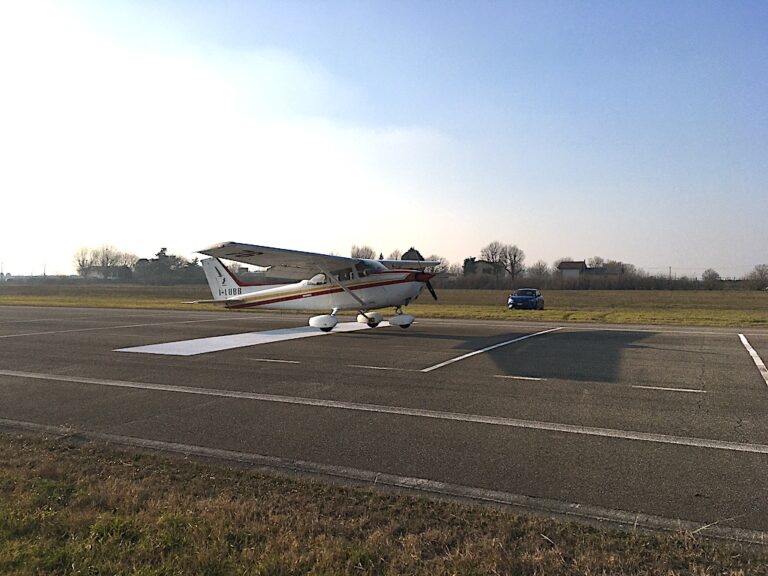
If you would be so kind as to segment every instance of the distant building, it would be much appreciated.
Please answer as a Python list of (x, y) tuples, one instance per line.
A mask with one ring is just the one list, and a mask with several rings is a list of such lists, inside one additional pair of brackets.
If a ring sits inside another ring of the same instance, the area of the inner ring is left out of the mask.
[(130, 280), (132, 275), (130, 267), (123, 265), (121, 266), (94, 266), (88, 269), (85, 275), (85, 278), (103, 280)]
[(585, 261), (563, 261), (556, 267), (561, 274), (564, 280), (572, 279), (576, 280), (587, 271), (587, 266)]
[(575, 281), (584, 275), (593, 276), (618, 276), (624, 274), (625, 270), (625, 265), (620, 262), (610, 262), (603, 266), (595, 267), (588, 267), (585, 261), (564, 261), (559, 264), (557, 268), (561, 274), (564, 280), (570, 279)]
[(423, 261), (425, 259), (420, 252), (413, 247), (412, 246), (409, 250), (404, 253), (401, 257), (402, 260), (419, 260)]
[(585, 272), (586, 274), (598, 276), (617, 276), (623, 274), (625, 270), (624, 264), (617, 262), (611, 263), (598, 267), (587, 268)]
[(505, 271), (502, 265), (498, 263), (494, 263), (486, 260), (476, 260), (474, 264), (475, 264), (475, 274), (502, 275)]

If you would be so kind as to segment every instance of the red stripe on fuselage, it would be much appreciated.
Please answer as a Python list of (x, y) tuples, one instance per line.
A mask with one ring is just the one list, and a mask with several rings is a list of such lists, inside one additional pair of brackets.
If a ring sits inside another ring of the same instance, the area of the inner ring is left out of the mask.
[[(335, 286), (335, 287), (309, 294), (303, 293), (286, 296), (277, 296), (274, 298), (257, 302), (245, 302), (241, 304), (228, 304), (228, 308), (244, 308), (255, 307), (294, 300), (298, 300), (343, 292), (342, 288)], [(354, 286), (346, 286), (348, 290), (353, 291), (384, 286), (404, 283), (415, 282), (415, 274), (408, 271), (388, 271), (386, 272), (376, 272), (370, 276), (396, 273), (399, 274), (406, 272), (409, 274), (403, 279), (395, 280), (382, 281)]]

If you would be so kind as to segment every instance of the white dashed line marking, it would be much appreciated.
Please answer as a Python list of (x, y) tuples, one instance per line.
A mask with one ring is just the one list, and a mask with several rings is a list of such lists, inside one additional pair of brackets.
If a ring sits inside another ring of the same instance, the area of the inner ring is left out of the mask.
[(0, 376), (15, 378), (90, 385), (119, 388), (157, 391), (278, 403), (282, 404), (346, 410), (354, 412), (385, 414), (465, 423), (486, 425), (616, 439), (723, 450), (734, 452), (768, 454), (768, 445), (737, 442), (615, 429), (483, 415), (403, 407), (256, 393), (243, 391), (215, 389), (140, 382), (135, 382), (60, 375), (0, 370)]
[(706, 390), (698, 389), (675, 388), (671, 387), (659, 387), (653, 386), (633, 385), (632, 388), (638, 389), (642, 389), (662, 391), (680, 392), (693, 393), (706, 393)]
[(412, 372), (417, 370), (403, 368), (393, 367), (386, 367), (363, 365), (348, 365), (348, 367), (353, 368), (374, 370), (389, 371), (408, 371)]

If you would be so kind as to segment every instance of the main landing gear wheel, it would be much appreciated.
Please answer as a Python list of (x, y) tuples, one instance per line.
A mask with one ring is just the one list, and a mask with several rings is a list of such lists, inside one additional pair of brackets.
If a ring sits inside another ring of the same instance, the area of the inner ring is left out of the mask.
[(318, 328), (324, 332), (330, 332), (336, 326), (337, 322), (336, 314), (339, 310), (335, 307), (331, 313), (332, 314), (311, 317), (308, 324), (312, 327)]
[(371, 313), (369, 312), (365, 313), (361, 312), (356, 319), (358, 323), (365, 324), (371, 328), (376, 328), (383, 319), (382, 315), (379, 313)]
[(412, 315), (407, 314), (403, 313), (402, 309), (398, 308), (397, 310), (397, 314), (389, 320), (390, 325), (395, 325), (400, 327), (403, 329), (409, 328), (415, 319)]

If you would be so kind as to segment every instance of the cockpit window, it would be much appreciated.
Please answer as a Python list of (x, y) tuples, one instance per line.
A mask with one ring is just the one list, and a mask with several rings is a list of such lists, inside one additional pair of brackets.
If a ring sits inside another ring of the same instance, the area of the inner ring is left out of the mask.
[(374, 260), (362, 260), (356, 264), (356, 268), (359, 276), (363, 277), (375, 272), (386, 270), (385, 266), (379, 262)]

